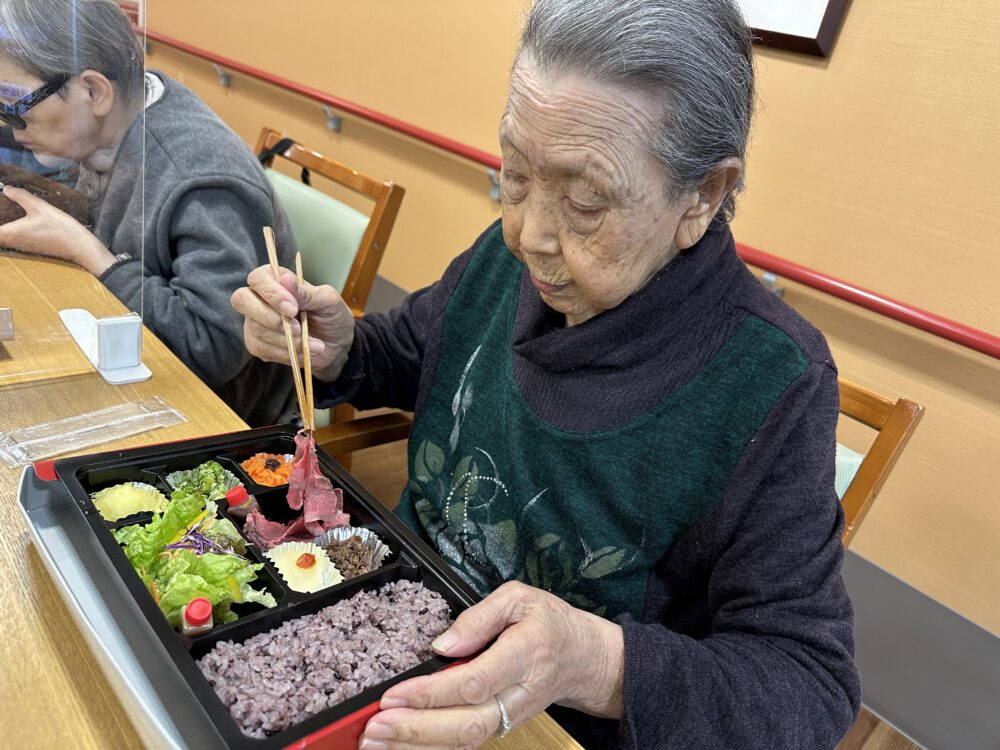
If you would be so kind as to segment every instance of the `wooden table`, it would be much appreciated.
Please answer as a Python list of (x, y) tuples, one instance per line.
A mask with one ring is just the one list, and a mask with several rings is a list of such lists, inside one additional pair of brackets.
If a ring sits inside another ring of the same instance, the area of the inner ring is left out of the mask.
[(0, 388), (15, 385), (86, 374), (94, 371), (89, 361), (73, 342), (59, 317), (57, 307), (48, 299), (36, 280), (28, 272), (30, 268), (40, 265), (66, 268), (59, 261), (33, 260), (8, 254), (0, 254), (0, 307), (12, 308), (15, 330), (15, 340), (0, 342)]
[[(0, 705), (0, 734), (4, 748), (141, 748), (140, 740), (82, 638), (35, 550), (16, 506), (19, 471), (0, 463)], [(138, 435), (88, 452), (243, 430), (247, 426), (148, 331), (144, 331), (143, 360), (154, 373), (150, 382), (111, 387), (89, 368), (74, 367), (76, 347), (71, 339), (55, 336), (48, 342), (50, 362), (58, 363), (49, 377), (0, 379), (0, 428), (15, 428), (159, 395), (186, 416), (187, 423)], [(90, 274), (62, 263), (40, 259), (1, 257), (0, 262), (0, 294), (14, 295), (10, 304), (0, 295), (0, 306), (14, 306), (18, 337), (31, 328), (17, 321), (40, 320), (59, 308), (84, 307), (97, 317), (125, 313), (123, 306)], [(496, 740), (485, 747), (547, 750), (579, 747), (550, 717), (541, 714), (502, 742)], [(18, 316), (25, 300), (45, 303)]]

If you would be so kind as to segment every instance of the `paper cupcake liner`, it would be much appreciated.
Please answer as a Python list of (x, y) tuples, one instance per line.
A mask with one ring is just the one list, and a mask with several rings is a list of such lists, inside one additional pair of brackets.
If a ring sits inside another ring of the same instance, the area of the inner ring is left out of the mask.
[[(147, 483), (135, 481), (120, 482), (119, 484), (132, 486), (144, 490), (156, 492), (162, 495), (163, 493), (161, 489), (153, 485)], [(90, 497), (93, 499), (100, 491), (90, 493)]]
[(294, 454), (289, 453), (283, 454), (271, 454), (265, 451), (260, 451), (257, 453), (253, 454), (242, 461), (236, 461), (236, 462), (240, 469), (247, 477), (250, 481), (264, 487), (280, 487), (287, 486), (288, 482), (284, 482), (277, 485), (263, 485), (252, 477), (246, 468), (242, 465), (244, 461), (248, 460), (258, 455), (280, 455), (284, 459), (286, 463), (292, 462), (294, 458)]
[(265, 451), (260, 451), (257, 453), (253, 454), (242, 461), (236, 462), (242, 466), (243, 461), (249, 460), (251, 458), (258, 455), (279, 455), (287, 462), (291, 462), (294, 458), (294, 454), (289, 453), (283, 454), (272, 454)]
[[(223, 468), (222, 480), (221, 482), (222, 486), (221, 490), (217, 487), (209, 494), (209, 499), (216, 500), (224, 498), (227, 492), (232, 489), (243, 484), (240, 480), (234, 473), (227, 469)], [(174, 489), (183, 484), (194, 476), (196, 469), (190, 469), (188, 470), (180, 470), (172, 472), (165, 477), (169, 485)]]
[[(147, 483), (135, 481), (119, 482), (118, 484), (131, 486), (145, 490), (158, 492), (163, 494), (161, 489), (153, 485)], [(90, 497), (92, 498), (103, 490), (90, 493)], [(119, 486), (116, 484), (103, 489), (108, 489), (112, 486)]]
[[(279, 544), (263, 554), (275, 567), (288, 587), (294, 591), (302, 593), (313, 593), (330, 587), (344, 580), (343, 576), (330, 560), (323, 549), (312, 543), (292, 541)], [(294, 562), (304, 553), (313, 554), (320, 568), (317, 573), (299, 573)]]
[(313, 543), (324, 549), (329, 544), (333, 542), (344, 542), (357, 535), (365, 546), (373, 550), (372, 571), (382, 566), (385, 560), (391, 554), (391, 549), (380, 539), (376, 533), (369, 529), (361, 527), (337, 527), (313, 538)]
[[(121, 485), (126, 485), (134, 487), (138, 489), (157, 494), (164, 498), (163, 506), (169, 499), (160, 488), (147, 483), (134, 481), (118, 483)], [(158, 509), (151, 508), (134, 512), (114, 519), (105, 518), (106, 521), (113, 522), (121, 521), (122, 519), (148, 512), (162, 512), (162, 507)], [(105, 490), (90, 493), (90, 497), (92, 501), (96, 502), (96, 496)], [(104, 489), (110, 489), (110, 487)]]

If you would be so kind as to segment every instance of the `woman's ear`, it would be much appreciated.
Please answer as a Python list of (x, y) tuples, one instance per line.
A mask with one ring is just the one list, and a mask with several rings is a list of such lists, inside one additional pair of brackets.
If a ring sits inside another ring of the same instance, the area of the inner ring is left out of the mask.
[(682, 214), (675, 236), (675, 243), (679, 249), (685, 250), (693, 246), (704, 236), (722, 203), (736, 185), (743, 170), (742, 162), (733, 156), (723, 160), (708, 173), (694, 192), (694, 203)]
[(79, 84), (85, 103), (96, 116), (102, 117), (106, 116), (112, 111), (117, 99), (117, 91), (111, 82), (104, 74), (92, 69), (86, 69), (78, 75)]

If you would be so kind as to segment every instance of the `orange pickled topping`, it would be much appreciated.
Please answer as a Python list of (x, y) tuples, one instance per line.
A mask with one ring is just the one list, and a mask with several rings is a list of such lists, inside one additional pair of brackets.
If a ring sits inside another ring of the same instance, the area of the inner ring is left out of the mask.
[[(250, 477), (259, 484), (267, 486), (276, 486), (288, 483), (288, 479), (294, 463), (283, 455), (277, 454), (257, 453), (240, 464)], [(278, 464), (277, 468), (272, 469), (267, 465), (270, 460), (271, 465)]]
[(305, 569), (311, 568), (316, 562), (316, 556), (310, 553), (304, 553), (298, 557), (296, 561), (296, 566)]

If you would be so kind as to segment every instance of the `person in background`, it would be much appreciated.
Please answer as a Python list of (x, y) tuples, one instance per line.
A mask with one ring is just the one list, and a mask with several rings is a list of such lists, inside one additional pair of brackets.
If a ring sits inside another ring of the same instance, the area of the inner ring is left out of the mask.
[(123, 11), (111, 0), (0, 0), (0, 91), (3, 95), (0, 117), (12, 129), (14, 138), (44, 165), (77, 164), (76, 188), (91, 199), (92, 230), (25, 191), (7, 186), (3, 194), (26, 210), (26, 217), (0, 227), (0, 246), (69, 260), (91, 272), (130, 309), (143, 314), (144, 322), (183, 362), (253, 427), (292, 419), (295, 401), (289, 369), (250, 358), (243, 344), (241, 318), (227, 305), (230, 294), (244, 283), (250, 270), (267, 261), (262, 227), (274, 226), (281, 262), (290, 266), (293, 248), (290, 230), (266, 177), (249, 148), (189, 90), (160, 72), (143, 70), (143, 49)]
[(833, 486), (838, 375), (822, 335), (760, 284), (739, 259), (728, 224), (743, 177), (755, 92), (751, 36), (734, 0), (536, 0), (527, 17), (499, 130), (502, 155), (501, 218), (452, 263), (438, 282), (408, 296), (399, 309), (355, 320), (335, 291), (256, 269), (231, 301), (244, 316), (247, 347), (260, 358), (288, 363), (279, 312), (307, 311), (319, 405), (346, 400), (359, 407), (391, 406), (414, 411), (407, 484), (396, 513), (484, 597), (433, 643), (437, 652), (471, 662), (387, 689), (361, 740), (361, 750), (476, 746), (554, 704), (553, 714), (587, 747), (765, 750), (830, 749), (847, 732), (859, 707), (860, 685), (853, 659), (852, 609), (841, 578), (843, 515)]

